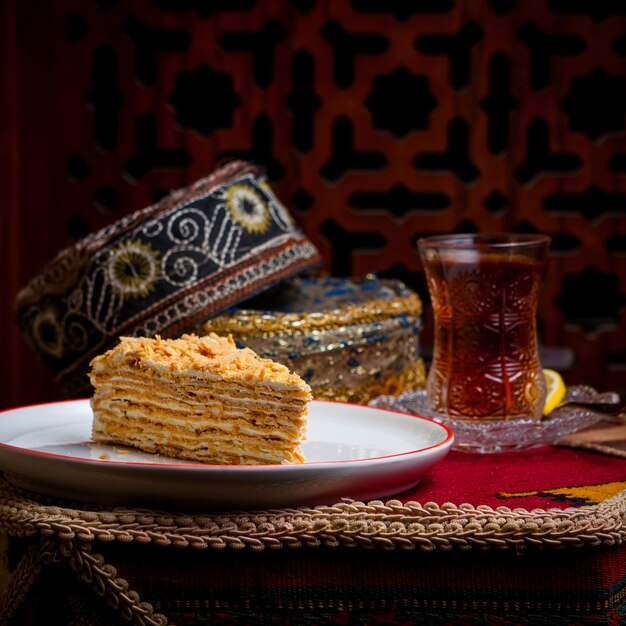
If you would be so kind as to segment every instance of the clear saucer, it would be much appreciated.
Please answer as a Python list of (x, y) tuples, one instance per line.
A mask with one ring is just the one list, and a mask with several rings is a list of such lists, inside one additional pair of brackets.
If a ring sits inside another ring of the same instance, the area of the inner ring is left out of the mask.
[(430, 411), (425, 405), (426, 397), (425, 390), (406, 392), (398, 396), (380, 396), (371, 400), (369, 405), (431, 418), (450, 427), (455, 435), (454, 450), (478, 453), (496, 453), (529, 449), (549, 444), (562, 436), (588, 427), (606, 417), (605, 413), (584, 406), (585, 403), (596, 403), (609, 401), (615, 402), (616, 393), (600, 393), (587, 386), (568, 387), (563, 402), (574, 402), (582, 404), (561, 406), (539, 421), (528, 419), (489, 421), (474, 421), (445, 418)]

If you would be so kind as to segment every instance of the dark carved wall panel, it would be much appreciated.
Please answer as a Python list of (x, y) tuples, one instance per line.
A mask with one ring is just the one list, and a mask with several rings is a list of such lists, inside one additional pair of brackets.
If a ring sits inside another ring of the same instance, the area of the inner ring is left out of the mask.
[[(0, 1), (3, 10), (1, 76), (5, 89), (0, 134), (10, 166), (2, 175), (15, 200), (4, 199), (2, 229), (3, 328), (11, 353), (0, 404), (6, 405), (51, 399), (59, 393), (17, 337), (10, 315), (11, 297), (59, 248), (205, 174), (224, 161), (238, 156), (264, 164), (277, 192), (324, 255), (327, 271), (339, 275), (374, 272), (403, 279), (426, 297), (416, 241), (419, 236), (456, 231), (541, 231), (554, 238), (540, 313), (541, 338), (546, 347), (571, 349), (573, 360), (563, 372), (568, 383), (588, 382), (604, 389), (626, 389), (626, 12), (619, 2), (437, 0), (417, 2), (383, 0), (202, 1), (196, 0), (21, 2)], [(428, 347), (430, 333), (428, 319), (422, 342)]]

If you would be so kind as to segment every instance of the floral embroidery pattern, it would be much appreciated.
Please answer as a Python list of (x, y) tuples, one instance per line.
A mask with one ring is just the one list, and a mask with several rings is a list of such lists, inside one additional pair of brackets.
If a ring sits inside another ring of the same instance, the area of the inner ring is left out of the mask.
[(243, 184), (234, 184), (226, 189), (224, 193), (226, 205), (233, 219), (245, 230), (252, 233), (263, 233), (268, 229), (270, 222), (270, 217), (266, 201), (257, 194), (249, 185)]
[(46, 307), (39, 312), (34, 321), (32, 334), (33, 342), (42, 352), (59, 359), (63, 354), (63, 332), (60, 325), (56, 311), (51, 307)]
[(139, 241), (128, 240), (121, 243), (110, 251), (110, 255), (106, 266), (108, 279), (115, 290), (126, 297), (135, 298), (146, 297), (154, 288), (159, 276), (159, 253), (150, 246)]

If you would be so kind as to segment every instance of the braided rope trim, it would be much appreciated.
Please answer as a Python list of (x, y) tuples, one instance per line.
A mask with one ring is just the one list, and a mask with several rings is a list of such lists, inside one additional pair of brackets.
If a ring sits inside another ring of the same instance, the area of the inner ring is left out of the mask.
[(167, 622), (166, 616), (155, 612), (151, 604), (141, 601), (139, 594), (135, 591), (129, 589), (129, 583), (124, 579), (118, 577), (114, 565), (106, 564), (103, 555), (92, 553), (92, 544), (73, 541), (43, 538), (39, 541), (32, 543), (15, 570), (11, 574), (8, 585), (0, 597), (0, 624), (7, 624), (24, 602), (36, 581), (47, 565), (60, 562), (64, 558), (71, 569), (80, 575), (81, 580), (89, 586), (126, 620), (138, 626), (165, 626)]
[(154, 612), (153, 606), (149, 603), (141, 601), (139, 594), (135, 590), (130, 590), (128, 581), (117, 576), (117, 571), (113, 565), (105, 563), (104, 556), (91, 552), (91, 544), (71, 541), (63, 541), (60, 545), (60, 554), (67, 558), (69, 566), (80, 575), (81, 580), (88, 585), (127, 621), (140, 626), (163, 626), (167, 625), (167, 619), (164, 615)]
[(116, 541), (200, 549), (249, 549), (254, 550), (309, 547), (346, 547), (363, 549), (436, 551), (499, 550), (557, 549), (621, 545), (626, 539), (626, 490), (596, 505), (562, 509), (532, 509), (482, 506), (409, 502), (403, 503), (398, 500), (363, 502), (342, 502), (331, 506), (305, 507), (294, 509), (188, 515), (149, 510), (123, 508), (87, 510), (47, 504), (48, 499), (24, 492), (0, 480), (0, 525), (16, 536), (40, 536), (70, 541)]
[(21, 605), (46, 565), (56, 561), (56, 547), (54, 541), (44, 540), (30, 545), (28, 550), (8, 580), (8, 585), (0, 597), (0, 624), (7, 624)]

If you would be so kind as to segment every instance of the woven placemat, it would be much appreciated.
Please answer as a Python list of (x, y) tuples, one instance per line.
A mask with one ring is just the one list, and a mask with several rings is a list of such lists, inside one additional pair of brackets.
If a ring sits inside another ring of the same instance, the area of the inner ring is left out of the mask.
[(367, 502), (345, 501), (333, 505), (290, 509), (189, 514), (121, 507), (107, 508), (74, 503), (65, 503), (23, 491), (0, 477), (0, 526), (9, 536), (32, 538), (30, 548), (7, 580), (4, 592), (0, 599), (0, 623), (9, 623), (47, 564), (64, 562), (127, 621), (140, 626), (166, 626), (167, 618), (142, 599), (105, 559), (94, 550), (98, 542), (118, 542), (201, 550), (246, 549), (250, 550), (347, 547), (367, 550), (432, 552), (441, 551), (509, 551), (516, 553), (539, 549), (555, 550), (621, 545), (626, 538), (626, 490), (598, 504), (573, 508), (527, 509), (478, 505), (389, 500)]
[(555, 443), (556, 445), (601, 453), (626, 459), (626, 418), (622, 417), (619, 421), (614, 420), (603, 420), (586, 429), (560, 437)]
[(49, 498), (25, 492), (0, 479), (0, 525), (14, 536), (30, 536), (39, 534), (83, 541), (118, 541), (202, 549), (247, 548), (255, 550), (282, 548), (338, 546), (388, 550), (467, 550), (510, 549), (517, 552), (534, 548), (551, 549), (620, 544), (626, 537), (626, 490), (595, 505), (572, 508), (537, 509), (479, 506), (470, 504), (402, 502), (398, 500), (364, 502), (346, 501), (329, 506), (305, 507), (261, 511), (215, 512), (208, 514), (188, 514), (121, 507), (108, 508), (56, 503)]

